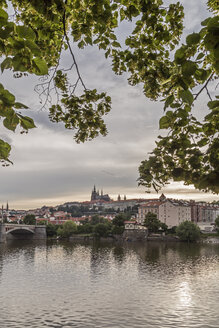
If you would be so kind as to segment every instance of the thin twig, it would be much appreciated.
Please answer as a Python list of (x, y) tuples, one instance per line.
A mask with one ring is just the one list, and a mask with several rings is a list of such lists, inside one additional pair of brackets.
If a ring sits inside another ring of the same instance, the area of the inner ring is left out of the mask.
[[(87, 90), (87, 89), (83, 81), (80, 73), (79, 68), (76, 61), (75, 57), (70, 44), (68, 36), (66, 30), (66, 12), (64, 8), (63, 21), (63, 25), (64, 35), (69, 48), (69, 50), (71, 54), (74, 64), (75, 65), (78, 76), (79, 79), (84, 89)], [(67, 4), (67, 0), (65, 2), (65, 4)]]
[(201, 92), (205, 89), (212, 78), (214, 74), (213, 72), (208, 79), (205, 84), (196, 95), (194, 99), (194, 101), (197, 99)]
[(212, 98), (207, 87), (207, 85), (205, 88), (208, 95), (211, 101), (212, 101)]

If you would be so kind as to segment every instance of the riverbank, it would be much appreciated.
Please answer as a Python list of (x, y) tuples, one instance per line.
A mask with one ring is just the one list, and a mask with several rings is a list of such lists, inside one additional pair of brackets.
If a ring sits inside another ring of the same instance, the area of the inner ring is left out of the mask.
[[(161, 235), (153, 234), (146, 236), (141, 236), (134, 234), (130, 234), (129, 232), (129, 235), (125, 234), (119, 235), (115, 235), (107, 237), (97, 237), (91, 234), (72, 235), (69, 239), (70, 242), (85, 241), (92, 241), (97, 240), (101, 242), (113, 242), (117, 243), (130, 242), (154, 242), (171, 242), (169, 243), (178, 242), (183, 242), (178, 236), (174, 235)], [(210, 236), (206, 236), (204, 234), (198, 242), (200, 243), (207, 244), (219, 244), (219, 237), (218, 235)]]

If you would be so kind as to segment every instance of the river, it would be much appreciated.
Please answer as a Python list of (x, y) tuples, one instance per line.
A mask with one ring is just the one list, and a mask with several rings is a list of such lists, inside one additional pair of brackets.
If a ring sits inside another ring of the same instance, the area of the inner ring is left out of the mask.
[(56, 243), (52, 242), (32, 243), (17, 241), (0, 245), (0, 328), (21, 328), (28, 327), (35, 328), (52, 327), (61, 328), (76, 327), (80, 328), (119, 327), (169, 328), (173, 327), (200, 328), (219, 328), (219, 245), (206, 245), (175, 243), (161, 243), (151, 242), (140, 244), (130, 243), (125, 245)]

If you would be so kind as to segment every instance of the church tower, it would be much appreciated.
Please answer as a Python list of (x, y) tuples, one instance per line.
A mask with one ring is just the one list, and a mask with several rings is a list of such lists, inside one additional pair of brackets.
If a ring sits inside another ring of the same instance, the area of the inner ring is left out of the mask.
[(91, 201), (94, 200), (96, 200), (97, 196), (96, 188), (94, 184), (94, 187), (91, 194)]
[(121, 197), (119, 193), (117, 200), (117, 201), (121, 201)]

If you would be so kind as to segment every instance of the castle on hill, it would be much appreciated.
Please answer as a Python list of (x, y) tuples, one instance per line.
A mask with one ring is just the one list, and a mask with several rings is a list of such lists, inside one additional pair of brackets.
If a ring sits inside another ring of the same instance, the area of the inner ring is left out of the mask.
[(96, 191), (96, 188), (94, 184), (94, 187), (91, 193), (91, 201), (97, 200), (101, 200), (106, 201), (106, 202), (111, 201), (111, 200), (108, 194), (103, 194), (103, 190), (102, 189), (100, 194), (98, 189), (98, 191)]

